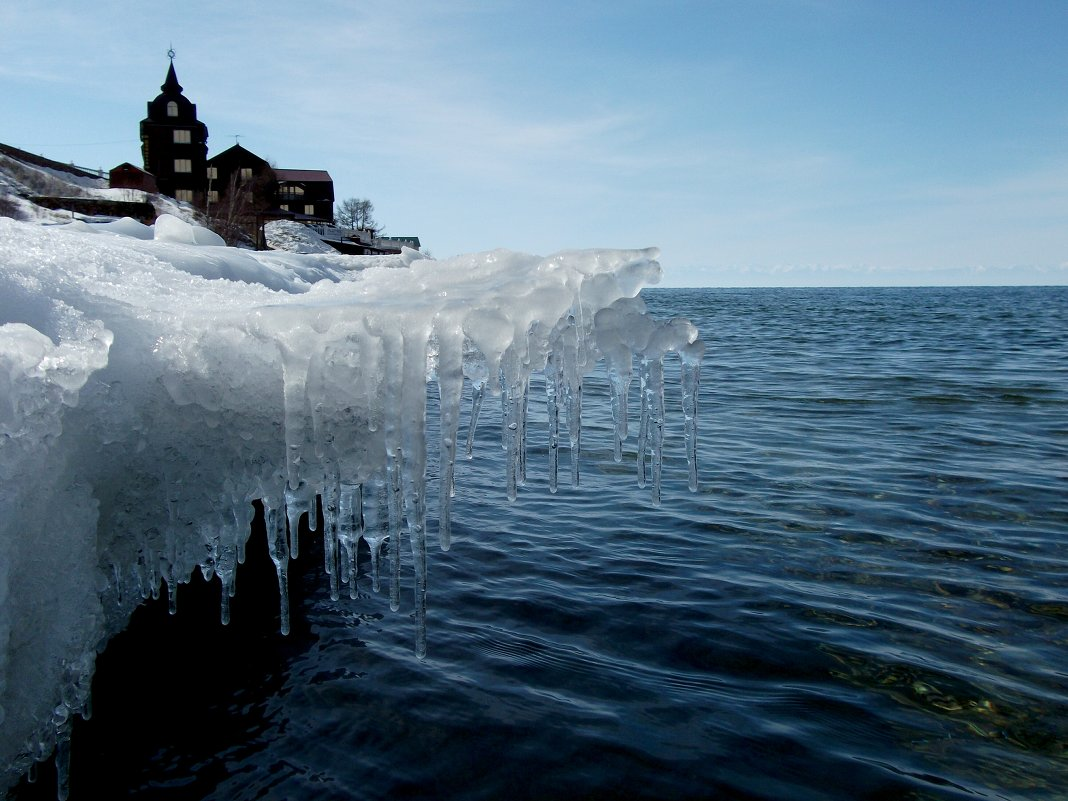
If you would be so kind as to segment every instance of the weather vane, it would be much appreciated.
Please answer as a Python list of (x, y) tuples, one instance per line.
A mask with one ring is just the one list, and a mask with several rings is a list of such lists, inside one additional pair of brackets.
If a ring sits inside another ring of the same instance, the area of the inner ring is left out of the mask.
[(174, 59), (176, 54), (173, 48), (173, 46), (171, 46), (168, 51), (167, 54), (172, 63)]

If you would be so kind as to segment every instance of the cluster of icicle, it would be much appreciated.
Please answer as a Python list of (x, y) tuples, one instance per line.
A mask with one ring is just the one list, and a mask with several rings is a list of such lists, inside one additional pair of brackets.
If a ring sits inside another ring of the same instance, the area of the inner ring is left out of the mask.
[[(501, 442), (507, 454), (503, 493), (511, 500), (527, 478), (528, 399), (532, 386), (545, 386), (549, 442), (548, 485), (557, 491), (561, 447), (570, 447), (570, 482), (578, 484), (584, 379), (603, 357), (611, 383), (616, 459), (629, 432), (628, 397), (638, 389), (637, 477), (659, 504), (664, 441), (664, 360), (671, 352), (679, 356), (689, 489), (697, 490), (696, 413), (703, 345), (689, 321), (653, 321), (637, 293), (661, 277), (655, 250), (566, 252), (545, 258), (500, 251), (442, 260), (406, 259), (401, 269), (361, 265), (360, 273), (292, 254), (251, 254), (224, 248), (187, 249), (94, 236), (62, 238), (29, 226), (9, 226), (10, 243), (0, 246), (1, 301), (17, 360), (9, 366), (11, 411), (0, 416), (9, 443), (25, 443), (26, 451), (3, 450), (5, 528), (0, 530), (10, 561), (0, 567), (0, 642), (21, 643), (0, 653), (0, 715), (8, 715), (0, 739), (9, 778), (56, 748), (62, 797), (71, 718), (87, 712), (95, 650), (125, 625), (134, 608), (166, 586), (173, 613), (179, 587), (199, 571), (222, 582), (222, 621), (227, 622), (257, 498), (263, 504), (269, 551), (278, 575), (282, 632), (289, 629), (288, 564), (300, 551), (298, 520), (308, 514), (310, 530), (323, 530), (331, 595), (355, 597), (359, 540), (370, 546), (375, 590), (381, 546), (388, 540), (390, 605), (399, 608), (403, 553), (411, 555), (415, 590), (416, 654), (426, 655), (427, 536), (435, 527), (441, 548), (450, 547), (456, 458), (472, 456), (475, 426), (487, 395), (501, 402)], [(472, 399), (465, 444), (459, 431), (465, 385)], [(428, 461), (437, 465), (437, 499), (428, 499)], [(93, 358), (76, 360), (65, 351), (81, 341)], [(428, 392), (435, 391), (438, 420), (428, 422)], [(60, 570), (68, 576), (63, 594), (53, 591)], [(221, 273), (241, 276), (241, 281), (203, 277)]]
[[(338, 599), (341, 585), (348, 585), (350, 598), (356, 598), (356, 562), (359, 540), (367, 540), (372, 556), (374, 588), (378, 589), (377, 557), (384, 537), (398, 545), (406, 532), (413, 558), (417, 656), (426, 655), (427, 500), (426, 381), (436, 383), (440, 421), (437, 537), (441, 549), (450, 548), (455, 466), (458, 453), (461, 397), (465, 378), (470, 381), (472, 397), (464, 456), (472, 457), (475, 430), (485, 395), (499, 395), (501, 406), (501, 443), (506, 455), (505, 493), (512, 501), (527, 477), (527, 411), (532, 372), (543, 371), (549, 432), (548, 484), (551, 492), (557, 492), (561, 441), (565, 435), (569, 446), (571, 484), (578, 485), (581, 444), (583, 375), (605, 357), (613, 394), (614, 454), (619, 462), (628, 432), (628, 397), (636, 364), (640, 402), (637, 445), (637, 473), (639, 486), (651, 485), (653, 504), (660, 504), (665, 419), (664, 360), (668, 353), (677, 352), (681, 361), (686, 458), (691, 492), (697, 489), (696, 438), (697, 395), (703, 346), (693, 325), (683, 319), (657, 323), (648, 316), (640, 299), (627, 297), (589, 316), (578, 305), (550, 325), (532, 321), (522, 338), (500, 351), (492, 342), (511, 339), (513, 325), (493, 315), (478, 315), (465, 326), (436, 326), (416, 337), (378, 335), (379, 356), (399, 368), (400, 384), (393, 390), (399, 402), (379, 408), (382, 418), (359, 421), (367, 428), (357, 437), (365, 443), (369, 434), (380, 431), (384, 466), (368, 475), (346, 471), (339, 446), (351, 421), (323, 412), (322, 401), (313, 404), (303, 363), (285, 373), (286, 486), (282, 494), (264, 497), (269, 547), (278, 574), (283, 634), (288, 631), (287, 562), (299, 554), (298, 520), (309, 514), (309, 530), (318, 529), (317, 498), (321, 499), (326, 566), (332, 598)], [(338, 363), (354, 366), (364, 359), (350, 338), (340, 350), (331, 345), (321, 366), (336, 380)], [(398, 610), (402, 547), (390, 547), (390, 606)], [(215, 566), (225, 586), (233, 583), (233, 544), (227, 545), (226, 572)], [(368, 527), (367, 513), (382, 523)]]

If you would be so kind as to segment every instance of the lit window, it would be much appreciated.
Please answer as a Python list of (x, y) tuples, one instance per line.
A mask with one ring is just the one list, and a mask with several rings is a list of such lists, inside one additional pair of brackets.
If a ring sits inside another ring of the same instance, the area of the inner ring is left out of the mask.
[(174, 159), (174, 169), (176, 173), (190, 173), (192, 170), (191, 159)]
[(209, 190), (207, 194), (208, 194), (208, 200), (211, 202), (217, 202), (219, 198), (219, 192), (216, 190)]
[(169, 101), (167, 105), (167, 117), (178, 117), (178, 104), (174, 101)]
[(176, 200), (191, 203), (193, 200), (193, 191), (188, 189), (177, 189), (175, 195)]
[(191, 132), (187, 129), (175, 129), (173, 133), (173, 141), (177, 144), (187, 144), (191, 143)]
[(304, 207), (304, 213), (307, 215), (315, 215), (315, 206), (312, 204), (306, 204)]
[(208, 179), (218, 179), (218, 172), (217, 167), (209, 166), (206, 171)]
[(289, 211), (289, 207), (288, 204), (280, 204), (280, 209), (284, 211)]
[(251, 180), (253, 171), (252, 168), (244, 167), (240, 169), (240, 176), (241, 180)]

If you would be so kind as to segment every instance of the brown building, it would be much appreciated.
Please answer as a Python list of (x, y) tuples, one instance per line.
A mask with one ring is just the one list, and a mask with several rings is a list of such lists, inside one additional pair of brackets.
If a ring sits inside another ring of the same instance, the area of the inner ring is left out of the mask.
[(268, 162), (240, 145), (235, 145), (207, 160), (204, 173), (207, 206), (209, 210), (217, 204), (234, 201), (243, 194), (249, 198), (248, 203), (260, 210), (274, 208), (277, 204), (277, 181), (274, 170)]
[(332, 222), (334, 218), (334, 192), (332, 179), (326, 170), (301, 170), (279, 169), (274, 171), (278, 181), (278, 191), (277, 195), (280, 209), (292, 213), (298, 217), (307, 216), (321, 221)]

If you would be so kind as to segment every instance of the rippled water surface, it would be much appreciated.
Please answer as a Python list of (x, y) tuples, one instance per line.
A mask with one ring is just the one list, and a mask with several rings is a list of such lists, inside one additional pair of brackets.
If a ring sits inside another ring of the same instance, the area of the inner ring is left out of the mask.
[(582, 486), (548, 493), (543, 404), (532, 406), (528, 482), (513, 505), (505, 502), (499, 434), (485, 409), (476, 460), (459, 465), (453, 548), (430, 553), (429, 658), (417, 661), (408, 587), (399, 613), (361, 577), (361, 598), (331, 602), (319, 562), (302, 555), (291, 637), (277, 635), (272, 571), (264, 558), (239, 572), (232, 626), (219, 630), (216, 587), (183, 587), (176, 619), (148, 607), (100, 660), (93, 721), (75, 730), (72, 797), (356, 799), (405, 798), (1064, 799), (1068, 793), (1068, 288), (820, 290), (659, 290), (645, 294), (655, 316), (693, 319), (708, 345), (700, 397), (700, 492), (687, 492), (677, 384), (672, 387), (663, 506), (655, 508), (635, 482), (633, 439), (621, 465), (613, 463), (606, 382), (596, 374), (586, 387)]

